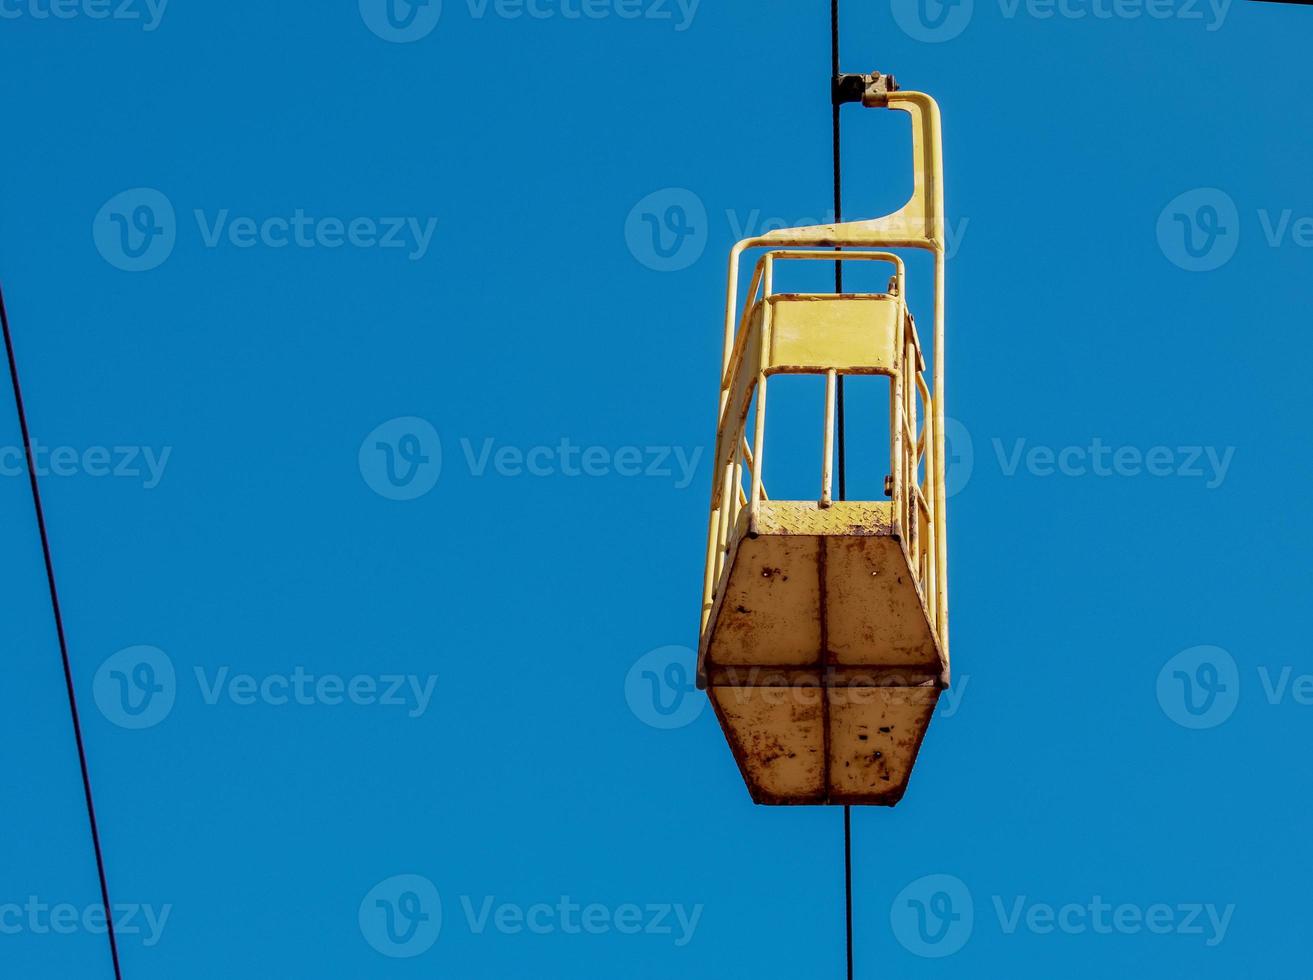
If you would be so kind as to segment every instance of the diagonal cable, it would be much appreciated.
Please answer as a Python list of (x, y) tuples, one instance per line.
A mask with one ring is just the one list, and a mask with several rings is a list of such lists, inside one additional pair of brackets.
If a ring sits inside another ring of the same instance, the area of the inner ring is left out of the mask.
[(4, 304), (3, 290), (0, 286), (0, 318), (27, 466), (34, 509), (41, 545), (66, 686), (102, 900), (105, 913), (109, 945), (115, 980), (122, 980), (115, 929), (85, 747), (70, 661), (44, 514), (10, 326)]

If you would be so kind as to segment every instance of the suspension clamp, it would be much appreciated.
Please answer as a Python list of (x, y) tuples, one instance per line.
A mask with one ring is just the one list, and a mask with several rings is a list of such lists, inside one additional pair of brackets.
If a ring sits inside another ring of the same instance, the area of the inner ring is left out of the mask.
[(860, 102), (867, 107), (883, 106), (889, 93), (900, 90), (894, 76), (875, 72), (870, 74), (853, 74), (843, 73), (832, 79), (832, 104), (837, 105)]

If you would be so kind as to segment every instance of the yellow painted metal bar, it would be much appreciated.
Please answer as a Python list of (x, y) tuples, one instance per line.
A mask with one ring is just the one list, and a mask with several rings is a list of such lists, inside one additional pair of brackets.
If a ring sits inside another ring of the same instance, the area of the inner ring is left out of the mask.
[[(768, 362), (772, 313), (770, 304), (763, 301), (760, 322), (759, 362), (757, 372), (757, 398), (753, 447), (754, 464), (752, 486), (750, 494), (749, 533), (756, 533), (760, 510), (764, 462), (764, 438), (766, 414), (767, 379), (765, 371)], [(768, 254), (764, 259), (762, 282), (763, 298), (771, 296), (773, 283), (773, 260)]]
[[(945, 257), (942, 245), (935, 252), (935, 292), (933, 354), (934, 364), (932, 375), (934, 389), (932, 418), (934, 454), (933, 466), (935, 511), (934, 515), (936, 624), (946, 661), (944, 683), (950, 681), (948, 617), (947, 570), (946, 486), (944, 437), (944, 383)], [(938, 114), (935, 110), (935, 155), (938, 156)], [(940, 210), (942, 213), (942, 187), (939, 187)]]
[(822, 491), (819, 503), (820, 507), (830, 507), (832, 502), (833, 466), (837, 384), (837, 371), (831, 368), (826, 374), (825, 405), (823, 439)]
[(865, 104), (908, 112), (912, 119), (913, 191), (907, 203), (893, 214), (872, 219), (775, 230), (756, 239), (761, 245), (915, 247), (942, 253), (944, 246), (944, 213), (939, 109), (933, 98), (924, 93), (897, 90)]
[[(742, 442), (742, 450), (746, 463), (750, 469), (755, 469), (754, 459), (751, 449), (744, 434)], [(761, 493), (761, 499), (768, 500), (769, 496), (763, 483)], [(746, 493), (743, 498), (746, 500)]]

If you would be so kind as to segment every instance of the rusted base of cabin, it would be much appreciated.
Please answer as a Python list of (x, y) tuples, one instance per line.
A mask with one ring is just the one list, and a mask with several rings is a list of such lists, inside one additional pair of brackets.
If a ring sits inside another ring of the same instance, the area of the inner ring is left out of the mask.
[(884, 502), (837, 502), (826, 508), (810, 502), (762, 502), (755, 534), (744, 519), (736, 529), (699, 652), (698, 684), (706, 690), (754, 802), (775, 805), (894, 805), (902, 798), (941, 690), (948, 684), (947, 666), (920, 587), (892, 521), (891, 505)]

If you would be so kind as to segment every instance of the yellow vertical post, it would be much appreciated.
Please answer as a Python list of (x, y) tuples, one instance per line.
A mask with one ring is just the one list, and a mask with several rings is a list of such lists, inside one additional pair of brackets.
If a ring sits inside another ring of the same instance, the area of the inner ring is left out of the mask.
[(837, 383), (837, 371), (831, 367), (826, 373), (825, 409), (824, 416), (822, 480), (822, 494), (819, 502), (821, 507), (829, 507), (832, 502), (833, 466)]
[(749, 533), (756, 533), (760, 509), (764, 462), (764, 437), (766, 414), (767, 376), (766, 371), (770, 355), (771, 319), (772, 306), (769, 300), (773, 291), (773, 259), (768, 254), (764, 260), (760, 348), (760, 355), (757, 367), (757, 395), (753, 447), (753, 457), (754, 461), (752, 486), (750, 494)]
[[(946, 481), (944, 438), (944, 381), (945, 359), (944, 343), (945, 301), (945, 258), (943, 243), (939, 242), (934, 252), (935, 262), (934, 278), (935, 282), (933, 361), (933, 434), (935, 444), (934, 461), (934, 501), (936, 588), (935, 594), (936, 618), (942, 646), (946, 659), (949, 653), (947, 576)], [(948, 667), (943, 681), (948, 682)], [(938, 156), (937, 139), (934, 154)]]

